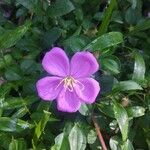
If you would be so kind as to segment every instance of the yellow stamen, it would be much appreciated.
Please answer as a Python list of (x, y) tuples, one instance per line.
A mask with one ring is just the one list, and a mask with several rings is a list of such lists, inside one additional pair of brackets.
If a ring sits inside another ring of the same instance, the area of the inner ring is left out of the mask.
[(66, 90), (68, 89), (70, 92), (73, 92), (74, 87), (77, 85), (78, 85), (82, 92), (84, 89), (84, 85), (79, 81), (70, 76), (65, 77), (67, 78), (62, 79), (55, 89), (56, 89), (63, 83), (65, 84), (63, 85)]

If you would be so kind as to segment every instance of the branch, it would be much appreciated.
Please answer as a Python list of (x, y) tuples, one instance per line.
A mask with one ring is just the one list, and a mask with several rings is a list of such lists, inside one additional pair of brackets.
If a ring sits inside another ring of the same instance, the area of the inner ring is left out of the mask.
[(92, 118), (96, 131), (98, 137), (101, 144), (103, 150), (107, 150), (107, 148), (105, 142), (101, 133), (100, 128), (94, 115)]

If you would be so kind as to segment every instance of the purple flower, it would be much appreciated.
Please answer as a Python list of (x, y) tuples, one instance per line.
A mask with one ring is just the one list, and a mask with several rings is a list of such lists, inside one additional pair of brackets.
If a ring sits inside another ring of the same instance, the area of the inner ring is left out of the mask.
[(55, 99), (57, 100), (57, 106), (58, 110), (65, 112), (76, 112), (80, 107), (81, 103), (86, 103), (90, 104), (94, 102), (100, 90), (99, 82), (89, 77), (98, 70), (99, 66), (99, 65), (94, 56), (89, 52), (77, 52), (72, 58), (70, 62), (69, 59), (66, 54), (62, 49), (58, 47), (54, 47), (54, 48), (45, 54), (45, 55), (42, 62), (43, 68), (50, 74), (54, 76), (48, 76), (43, 78), (38, 81), (36, 85), (39, 97), (40, 97), (44, 100), (49, 101), (51, 101)]

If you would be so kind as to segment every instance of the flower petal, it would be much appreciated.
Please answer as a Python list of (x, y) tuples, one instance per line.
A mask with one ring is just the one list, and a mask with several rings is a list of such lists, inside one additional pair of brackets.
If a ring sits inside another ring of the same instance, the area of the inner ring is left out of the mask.
[(62, 90), (58, 97), (57, 102), (57, 106), (58, 110), (65, 112), (77, 112), (75, 111), (79, 110), (81, 104), (80, 101), (79, 97), (77, 96), (75, 92), (71, 92), (68, 90), (64, 90), (66, 89)]
[[(78, 79), (79, 83), (81, 84), (77, 85), (76, 84), (75, 90), (78, 96), (86, 103), (90, 104), (94, 102), (95, 101), (98, 94), (100, 90), (100, 88), (99, 83), (95, 80), (91, 78), (85, 78), (81, 79)], [(80, 85), (82, 84), (82, 87), (84, 87), (83, 90), (82, 90)]]
[(62, 78), (56, 77), (46, 77), (41, 79), (36, 83), (36, 87), (38, 92), (39, 97), (43, 99), (44, 100), (52, 101), (53, 100), (57, 97), (59, 93), (62, 89), (63, 86), (58, 84), (61, 82)]
[(78, 52), (72, 57), (71, 62), (71, 75), (77, 78), (84, 77), (90, 77), (90, 75), (91, 75), (97, 71), (99, 67), (99, 65), (95, 57), (89, 52)]
[(58, 47), (54, 47), (54, 48), (45, 54), (45, 55), (42, 62), (43, 68), (49, 73), (53, 75), (61, 76), (65, 76), (69, 74), (69, 60), (66, 54), (62, 49)]

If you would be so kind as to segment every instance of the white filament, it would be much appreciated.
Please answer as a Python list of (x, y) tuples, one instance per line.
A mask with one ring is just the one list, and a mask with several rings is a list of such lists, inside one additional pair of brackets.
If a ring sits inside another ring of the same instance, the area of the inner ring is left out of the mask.
[(63, 86), (65, 89), (71, 91), (69, 92), (73, 92), (74, 88), (74, 87), (78, 85), (80, 90), (83, 91), (85, 87), (84, 86), (81, 82), (77, 80), (70, 76), (67, 77), (61, 80), (55, 89), (57, 89), (63, 82), (64, 85)]

